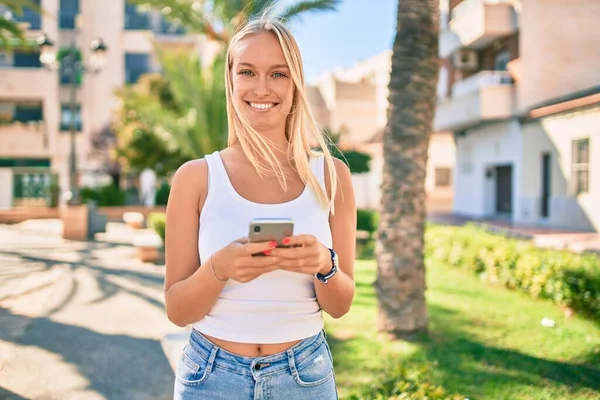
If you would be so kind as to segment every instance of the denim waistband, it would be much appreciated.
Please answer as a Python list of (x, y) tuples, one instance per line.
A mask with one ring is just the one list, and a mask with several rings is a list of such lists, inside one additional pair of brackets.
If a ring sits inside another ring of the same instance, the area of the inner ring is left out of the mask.
[(315, 335), (302, 340), (287, 350), (268, 356), (251, 357), (234, 354), (218, 346), (210, 341), (203, 335), (193, 328), (190, 337), (189, 346), (203, 358), (216, 367), (221, 368), (246, 375), (255, 377), (267, 375), (288, 369), (312, 354), (322, 344), (326, 341), (326, 334), (324, 330)]

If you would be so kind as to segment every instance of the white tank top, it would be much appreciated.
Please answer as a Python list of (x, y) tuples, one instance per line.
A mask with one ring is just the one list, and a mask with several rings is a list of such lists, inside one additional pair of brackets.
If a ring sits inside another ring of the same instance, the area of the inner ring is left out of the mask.
[[(279, 343), (300, 340), (317, 334), (324, 326), (322, 311), (317, 301), (313, 276), (306, 274), (277, 270), (260, 276), (247, 283), (240, 283), (230, 279), (225, 285), (211, 311), (201, 320), (193, 324), (194, 328), (202, 333), (224, 340), (242, 343)], [(237, 239), (248, 235), (250, 221), (255, 218), (291, 218), (294, 222), (294, 234), (312, 234), (326, 247), (332, 248), (332, 238), (329, 223), (329, 212), (321, 207), (314, 191), (308, 185), (300, 196), (290, 201), (276, 204), (260, 204), (248, 200), (237, 193), (228, 176), (219, 152), (205, 156), (209, 170), (208, 194), (200, 215), (198, 247), (202, 263), (209, 259), (212, 254)], [(322, 188), (325, 188), (323, 155), (311, 159), (311, 168)]]

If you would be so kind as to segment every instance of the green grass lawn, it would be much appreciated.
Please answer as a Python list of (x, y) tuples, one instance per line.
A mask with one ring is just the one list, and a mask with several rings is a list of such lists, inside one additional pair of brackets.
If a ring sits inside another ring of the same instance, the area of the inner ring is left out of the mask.
[[(430, 364), (429, 382), (443, 386), (449, 394), (458, 393), (471, 400), (486, 399), (553, 399), (600, 399), (600, 324), (578, 317), (566, 318), (558, 307), (548, 301), (534, 300), (523, 294), (489, 286), (470, 274), (433, 261), (427, 263), (427, 297), (430, 321), (428, 336), (416, 342), (392, 340), (377, 330), (377, 299), (372, 286), (376, 273), (375, 261), (356, 261), (356, 297), (350, 313), (339, 320), (327, 319), (327, 330), (334, 358), (338, 385), (342, 399), (347, 397), (354, 391), (377, 383), (391, 365), (404, 364), (410, 368)], [(544, 328), (540, 322), (546, 317), (556, 320), (555, 328)]]

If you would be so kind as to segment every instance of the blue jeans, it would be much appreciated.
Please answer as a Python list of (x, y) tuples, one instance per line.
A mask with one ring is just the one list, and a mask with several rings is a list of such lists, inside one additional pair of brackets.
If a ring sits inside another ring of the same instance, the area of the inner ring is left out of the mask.
[(213, 400), (316, 400), (338, 400), (334, 374), (332, 357), (324, 330), (314, 336), (304, 339), (286, 351), (263, 357), (247, 357), (234, 354), (223, 349), (212, 343), (196, 330), (192, 330), (189, 341), (183, 351), (177, 366), (174, 395), (174, 400), (208, 399)]

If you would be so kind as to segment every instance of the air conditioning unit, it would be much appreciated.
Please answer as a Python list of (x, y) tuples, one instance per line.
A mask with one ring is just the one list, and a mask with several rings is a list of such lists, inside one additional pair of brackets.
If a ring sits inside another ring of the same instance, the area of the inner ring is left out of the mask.
[(461, 49), (453, 53), (453, 65), (456, 69), (463, 70), (474, 70), (478, 68), (478, 55), (475, 50), (467, 49)]

